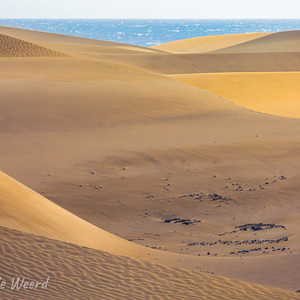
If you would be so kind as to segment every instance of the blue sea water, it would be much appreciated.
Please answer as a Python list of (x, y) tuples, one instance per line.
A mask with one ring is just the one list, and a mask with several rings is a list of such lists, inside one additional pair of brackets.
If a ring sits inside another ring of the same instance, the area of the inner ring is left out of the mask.
[(178, 40), (201, 36), (233, 34), (256, 32), (274, 32), (300, 29), (300, 19), (294, 20), (285, 20), (255, 19), (249, 20), (245, 19), (235, 20), (155, 20), (143, 20), (139, 19), (133, 20), (115, 20), (104, 19), (100, 20), (82, 19), (0, 19), (0, 25), (15, 27), (48, 32), (103, 40), (131, 44), (149, 47), (151, 46)]

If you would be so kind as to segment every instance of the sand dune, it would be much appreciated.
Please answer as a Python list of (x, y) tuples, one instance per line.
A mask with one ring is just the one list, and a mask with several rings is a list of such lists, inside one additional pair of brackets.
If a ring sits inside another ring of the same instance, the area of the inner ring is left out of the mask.
[(166, 54), (133, 55), (126, 56), (122, 55), (111, 55), (101, 56), (101, 60), (118, 62), (122, 64), (142, 68), (146, 70), (163, 74), (205, 73), (232, 72), (275, 72), (296, 71), (300, 71), (300, 66), (299, 61), (300, 53), (287, 52), (289, 53), (222, 53), (184, 54)]
[(156, 49), (161, 50), (172, 53), (202, 53), (214, 51), (243, 43), (263, 37), (268, 35), (271, 33), (252, 33), (250, 34), (239, 34), (231, 35), (209, 36), (199, 37), (183, 40), (176, 41), (172, 42), (151, 47), (152, 49)]
[[(288, 88), (290, 98), (297, 92), (297, 73), (270, 74), (274, 72), (300, 71), (299, 53), (282, 48), (279, 53), (196, 53), (177, 54), (128, 45), (1, 27), (0, 33), (66, 54), (69, 58), (41, 57), (9, 57), (0, 59), (0, 142), (1, 169), (40, 194), (34, 192), (1, 172), (1, 225), (7, 227), (124, 256), (194, 271), (210, 273), (260, 284), (296, 291), (299, 287), (299, 172), (299, 119), (279, 117), (249, 111), (219, 96), (165, 76), (171, 74), (225, 72), (270, 72), (265, 74), (234, 74), (241, 85), (245, 78), (250, 93), (251, 85), (261, 84), (264, 96), (274, 88), (273, 96), (277, 95), (281, 106), (285, 97), (280, 91)], [(248, 40), (250, 36), (236, 36), (200, 45), (198, 49), (224, 47)], [(249, 290), (249, 296), (263, 299), (262, 290), (246, 284), (235, 289), (237, 299), (242, 297), (238, 290)], [(230, 74), (207, 74), (212, 80), (225, 87), (224, 79), (234, 86)], [(155, 297), (165, 290), (159, 283), (162, 275), (153, 275), (160, 279), (148, 283), (149, 289), (155, 289)], [(259, 231), (239, 229), (248, 223), (264, 224)], [(131, 271), (138, 273), (137, 267), (149, 274), (159, 274), (157, 267), (148, 269), (140, 264)], [(122, 297), (116, 287), (118, 281), (105, 281), (116, 297)], [(177, 274), (172, 268), (168, 282), (172, 296), (177, 291), (171, 273)], [(67, 260), (54, 276), (73, 266), (68, 264), (73, 258), (64, 253)], [(136, 266), (137, 262), (118, 257), (120, 265)], [(227, 279), (220, 279), (220, 283), (208, 280), (206, 284), (220, 285), (220, 293)], [(48, 248), (68, 247), (57, 242), (47, 242)], [(45, 262), (45, 270), (52, 268), (53, 253)], [(108, 265), (112, 270), (111, 277), (115, 276), (113, 258), (108, 258)], [(200, 291), (191, 280), (191, 297)], [(269, 288), (264, 288), (265, 296), (276, 300), (272, 295)], [(90, 256), (80, 248), (78, 252), (87, 260)], [(93, 298), (92, 283), (85, 286)], [(207, 297), (221, 298), (220, 294), (207, 293)], [(41, 254), (38, 243), (32, 241), (36, 250)], [(89, 265), (82, 277), (91, 274)], [(14, 242), (8, 233), (7, 245)], [(191, 224), (182, 224), (185, 219), (193, 220)], [(227, 290), (225, 297), (236, 297)], [(138, 293), (132, 287), (127, 293)], [(222, 199), (213, 199), (215, 194), (220, 195)], [(121, 278), (121, 285), (130, 284)], [(138, 284), (133, 274), (131, 282)], [(273, 36), (267, 35), (252, 42)], [(275, 224), (270, 229), (266, 224)], [(95, 273), (96, 278), (103, 276)]]
[(123, 240), (100, 229), (90, 224), (58, 206), (1, 172), (0, 191), (1, 213), (0, 221), (1, 225), (11, 228), (64, 241), (75, 243), (80, 245), (98, 249), (121, 255), (133, 255), (134, 251), (143, 253), (144, 249), (141, 247)]
[(200, 37), (177, 41), (151, 47), (152, 49), (156, 49), (172, 53), (205, 53), (209, 52), (220, 53), (254, 53), (287, 52), (300, 52), (300, 44), (299, 40), (300, 36), (300, 31), (285, 31), (287, 32), (269, 33), (258, 33), (244, 34), (228, 35), (214, 36)]
[[(70, 55), (74, 57), (99, 60), (111, 64), (119, 64), (131, 68), (143, 69), (144, 71), (168, 74), (203, 73), (228, 72), (273, 72), (300, 71), (299, 54), (296, 50), (292, 51), (287, 45), (282, 47), (282, 51), (271, 51), (274, 53), (251, 53), (251, 51), (244, 53), (209, 53), (190, 52), (178, 53), (170, 53), (153, 48), (148, 48), (95, 40), (32, 31), (5, 27), (0, 27), (0, 32), (21, 39)], [(205, 37), (204, 41), (196, 39), (192, 41), (195, 45), (206, 45), (206, 43), (215, 41), (215, 46), (219, 48), (225, 45), (224, 43), (242, 42), (248, 39), (253, 39), (253, 42), (268, 37), (268, 34), (248, 34), (246, 35), (230, 35), (223, 37)], [(182, 47), (189, 48), (191, 40), (178, 41)], [(295, 45), (297, 40), (297, 31), (291, 33)], [(257, 38), (262, 35), (263, 37)]]
[(68, 57), (68, 55), (63, 54), (59, 52), (48, 49), (29, 42), (1, 34), (0, 35), (0, 57)]
[(269, 73), (232, 73), (210, 74), (191, 74), (173, 75), (170, 77), (213, 93), (231, 101), (239, 105), (252, 110), (287, 117), (300, 117), (300, 89), (299, 85), (300, 79), (300, 73), (296, 72), (289, 72), (283, 73), (279, 72)]
[[(44, 238), (1, 227), (0, 231), (1, 243), (1, 278), (7, 282), (7, 288), (1, 291), (1, 299), (22, 299), (26, 298), (43, 299), (155, 299), (269, 299), (299, 299), (296, 294), (278, 289), (264, 287), (204, 274), (197, 274), (180, 269), (170, 268), (155, 264), (142, 262), (119, 256), (115, 256), (108, 253)], [(40, 281), (44, 282), (50, 276), (47, 289), (29, 290), (24, 289), (20, 291), (10, 290), (11, 281), (14, 276), (26, 277), (26, 280)]]
[[(228, 102), (224, 102), (217, 97), (204, 91), (200, 91), (164, 77), (115, 63), (106, 63), (81, 59), (45, 59), (37, 61), (33, 59), (22, 59), (22, 61), (11, 59), (0, 60), (1, 68), (0, 76), (5, 77), (0, 83), (2, 100), (1, 105), (1, 119), (3, 126), (0, 130), (16, 131), (20, 129), (19, 124), (22, 124), (22, 130), (42, 131), (73, 130), (77, 128), (98, 128), (102, 126), (136, 123), (141, 121), (150, 122), (157, 120), (180, 118), (187, 116), (200, 116), (205, 114), (238, 109)], [(157, 98), (161, 99), (157, 104)], [(17, 84), (18, 90), (14, 88)]]
[(228, 53), (260, 53), (283, 52), (300, 52), (300, 31), (298, 30), (296, 31), (291, 31), (281, 32), (275, 33), (268, 35), (249, 41), (245, 42), (232, 46), (221, 49), (218, 49), (213, 52)]
[(141, 54), (146, 53), (159, 53), (164, 52), (159, 50), (143, 47), (138, 46), (112, 42), (76, 37), (43, 32), (34, 31), (14, 28), (8, 27), (0, 26), (0, 32), (5, 35), (20, 39), (23, 39), (30, 42), (59, 51), (70, 54), (73, 56), (86, 56), (97, 55), (105, 53), (113, 53), (132, 54), (137, 53)]

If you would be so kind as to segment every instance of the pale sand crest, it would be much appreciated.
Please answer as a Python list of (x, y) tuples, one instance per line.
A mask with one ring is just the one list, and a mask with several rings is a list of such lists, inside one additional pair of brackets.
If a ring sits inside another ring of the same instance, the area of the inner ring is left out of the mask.
[(272, 33), (251, 33), (249, 34), (235, 34), (229, 35), (211, 36), (207, 36), (199, 37), (176, 41), (172, 42), (151, 47), (151, 48), (160, 50), (172, 53), (202, 53), (214, 51), (229, 47), (243, 43), (263, 37), (268, 35)]

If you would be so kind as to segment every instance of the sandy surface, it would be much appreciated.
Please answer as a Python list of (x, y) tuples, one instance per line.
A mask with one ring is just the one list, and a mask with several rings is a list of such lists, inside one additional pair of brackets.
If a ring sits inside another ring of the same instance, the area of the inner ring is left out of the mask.
[(300, 103), (299, 99), (300, 93), (300, 72), (253, 72), (249, 73), (245, 72), (241, 73), (237, 72), (235, 73), (194, 74), (185, 74), (171, 75), (171, 78), (181, 81), (220, 96), (250, 110), (281, 116), (299, 118), (300, 116)]
[(220, 53), (260, 53), (283, 52), (299, 52), (300, 48), (300, 40), (299, 42), (300, 35), (299, 31), (285, 31), (287, 32), (267, 33), (254, 33), (229, 35), (211, 36), (200, 37), (177, 41), (151, 47), (151, 48), (172, 53), (205, 53), (209, 52)]
[(0, 49), (0, 57), (67, 57), (68, 55), (63, 54), (56, 51), (51, 50), (26, 41), (15, 38), (1, 34), (0, 37), (1, 42)]
[[(175, 268), (170, 268), (160, 265), (135, 260), (121, 256), (115, 256), (108, 253), (78, 246), (24, 233), (0, 226), (1, 248), (1, 271), (6, 271), (1, 282), (6, 282), (6, 288), (1, 291), (1, 299), (52, 299), (200, 299), (298, 299), (295, 293), (273, 288), (268, 288), (253, 284), (247, 284), (237, 280), (230, 280), (211, 275), (195, 273)], [(25, 280), (32, 282), (44, 282), (48, 281), (47, 288), (29, 289), (11, 290), (11, 285), (13, 278), (22, 278), (26, 275)]]
[[(299, 54), (296, 50), (298, 33), (238, 36), (220, 39), (219, 46), (216, 38), (202, 40), (197, 51), (197, 42), (193, 41), (194, 50), (187, 51), (182, 41), (178, 53), (168, 53), (165, 48), (155, 49), (0, 27), (0, 33), (5, 41), (9, 40), (13, 49), (23, 39), (24, 52), (32, 53), (28, 49), (49, 49), (55, 53), (64, 53), (64, 57), (16, 57), (12, 54), (0, 60), (0, 155), (1, 169), (15, 180), (1, 172), (0, 211), (0, 225), (23, 232), (24, 239), (33, 234), (96, 249), (91, 252), (100, 257), (103, 250), (113, 255), (130, 257), (136, 269), (138, 260), (194, 271), (200, 276), (207, 273), (286, 290), (295, 291), (300, 288), (299, 269), (299, 162), (300, 144), (299, 119), (282, 117), (291, 106), (285, 103), (294, 103), (292, 111), (296, 112), (298, 91), (297, 78), (299, 66)], [(234, 298), (228, 291), (215, 296), (207, 289), (191, 282), (191, 293), (204, 293), (208, 299)], [(236, 44), (259, 43), (258, 52), (243, 49), (224, 53), (201, 53), (231, 47), (240, 47)], [(207, 285), (224, 288), (229, 279), (207, 276)], [(275, 299), (270, 288), (264, 288), (265, 294), (257, 287), (260, 299)], [(272, 53), (265, 51), (268, 43), (279, 44), (281, 37), (284, 41), (283, 46)], [(268, 97), (276, 100), (278, 116), (268, 115), (265, 109), (273, 106)], [(202, 90), (187, 78), (205, 84), (219, 90)], [(258, 98), (262, 110), (248, 106)], [(100, 293), (91, 281), (88, 293)], [(114, 281), (114, 296), (123, 298)], [(153, 299), (160, 296), (161, 285), (152, 294)], [(78, 268), (69, 263), (71, 258), (64, 254), (68, 268)], [(254, 285), (239, 282), (245, 286), (241, 292)], [(277, 299), (292, 299), (294, 293)], [(240, 97), (235, 95), (244, 91), (249, 91)], [(159, 280), (153, 280), (149, 284), (155, 286)], [(106, 263), (114, 268), (111, 258)], [(220, 284), (210, 280), (224, 280)], [(133, 274), (132, 282), (139, 281)], [(88, 275), (93, 271), (86, 266)], [(249, 292), (251, 299), (258, 298)]]
[(280, 32), (267, 35), (241, 43), (227, 47), (217, 49), (216, 52), (231, 53), (249, 53), (253, 52), (258, 53), (263, 52), (267, 53), (274, 52), (299, 52), (300, 48), (300, 31), (287, 31), (285, 32)]
[(209, 36), (199, 37), (183, 40), (176, 41), (172, 42), (151, 47), (152, 49), (156, 49), (172, 53), (202, 53), (214, 51), (230, 47), (266, 36), (271, 33), (251, 33), (249, 34), (240, 34), (213, 36)]

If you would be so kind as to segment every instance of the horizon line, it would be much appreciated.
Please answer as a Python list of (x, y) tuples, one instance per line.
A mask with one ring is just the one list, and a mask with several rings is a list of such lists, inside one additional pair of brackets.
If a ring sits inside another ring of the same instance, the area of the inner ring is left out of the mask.
[(40, 20), (44, 19), (53, 20), (299, 20), (300, 22), (300, 18), (269, 18), (271, 17), (265, 18), (250, 18), (252, 17), (244, 18), (72, 18), (74, 17), (68, 18), (48, 18), (50, 17), (26, 18), (12, 17), (4, 18), (0, 17), (0, 20), (17, 20), (15, 19), (22, 20)]

